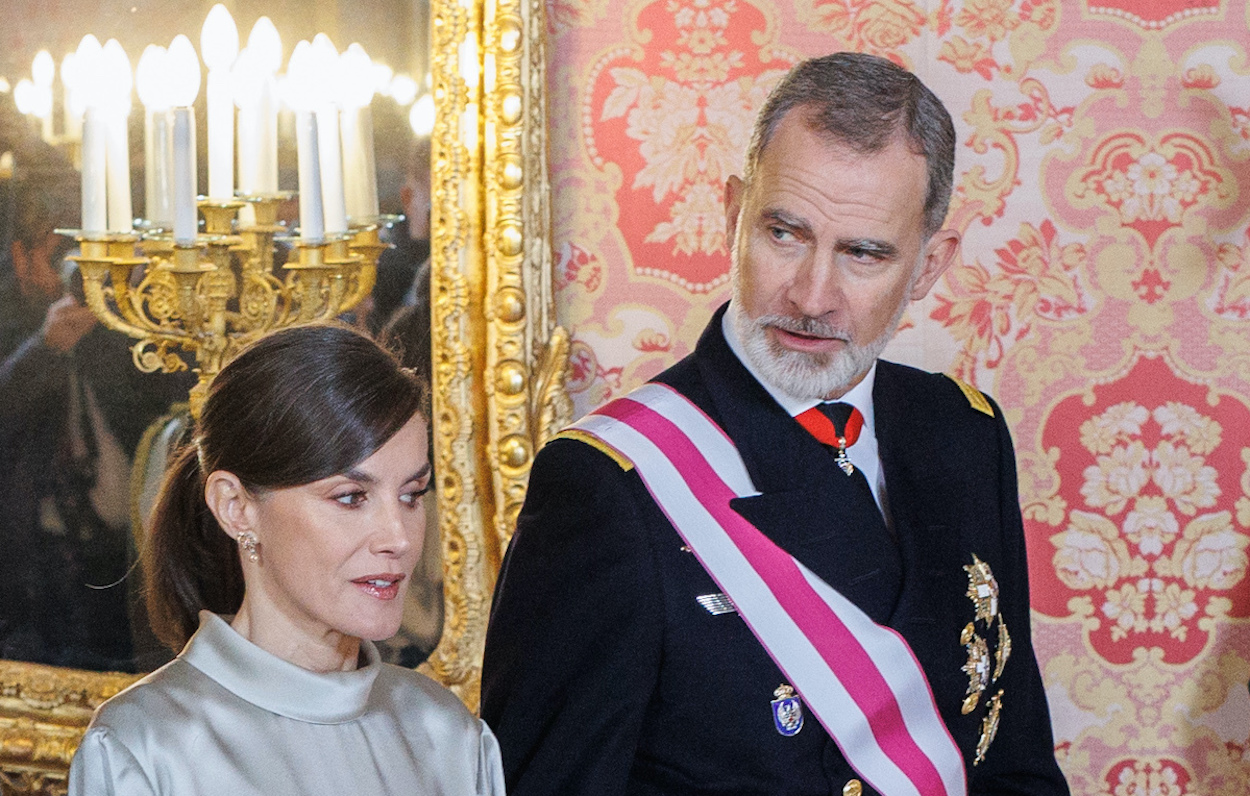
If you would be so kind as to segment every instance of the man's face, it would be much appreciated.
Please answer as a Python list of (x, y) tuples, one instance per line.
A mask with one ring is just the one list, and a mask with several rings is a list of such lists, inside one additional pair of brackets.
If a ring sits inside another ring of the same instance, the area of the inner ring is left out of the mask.
[(923, 240), (926, 162), (899, 139), (876, 155), (864, 156), (834, 144), (808, 129), (798, 108), (785, 115), (762, 154), (750, 186), (731, 176), (726, 190), (727, 236), (733, 243), (732, 280), (736, 330), (750, 360), (772, 386), (800, 399), (830, 399), (841, 395), (861, 380), (893, 335), (907, 303), (923, 298), (952, 260), (960, 240), (956, 232), (943, 230)]
[(28, 247), (21, 240), (16, 240), (12, 243), (11, 252), (12, 260), (20, 291), (29, 301), (46, 304), (59, 297), (64, 292), (59, 276), (51, 261), (60, 238), (49, 230), (35, 246)]

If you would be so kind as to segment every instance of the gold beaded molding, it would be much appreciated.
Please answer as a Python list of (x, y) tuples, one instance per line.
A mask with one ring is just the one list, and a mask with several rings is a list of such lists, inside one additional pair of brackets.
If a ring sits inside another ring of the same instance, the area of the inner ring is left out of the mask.
[[(572, 415), (564, 389), (569, 337), (555, 322), (546, 149), (544, 7), (541, 0), (464, 0), (438, 4), (431, 14), (433, 81), (439, 112), (432, 144), (434, 226), (432, 252), (434, 421), (440, 529), (444, 556), (445, 623), (442, 639), (426, 668), (475, 710), (479, 699), (481, 657), (495, 576), (521, 506), (533, 453)], [(483, 53), (475, 66), (466, 53)]]
[[(542, 0), (431, 0), (431, 66), (437, 115), (432, 140), (432, 259), (434, 459), (444, 566), (445, 624), (441, 642), (423, 669), (454, 690), (472, 710), (478, 706), (482, 649), (495, 577), (523, 499), (530, 465), (537, 448), (570, 419), (571, 405), (564, 391), (569, 337), (555, 322), (545, 124), (545, 27)], [(0, 793), (63, 795), (69, 762), (95, 707), (138, 677), (0, 661)]]

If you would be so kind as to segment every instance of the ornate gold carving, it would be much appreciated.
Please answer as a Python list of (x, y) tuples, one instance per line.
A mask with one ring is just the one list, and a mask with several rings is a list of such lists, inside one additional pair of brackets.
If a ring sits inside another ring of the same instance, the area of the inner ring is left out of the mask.
[[(434, 95), (441, 99), (432, 144), (434, 226), (432, 251), (434, 432), (440, 525), (444, 555), (445, 624), (442, 639), (426, 668), (474, 709), (478, 703), (481, 657), (494, 577), (519, 512), (533, 454), (571, 416), (571, 404), (563, 392), (569, 347), (567, 334), (555, 325), (545, 134), (545, 8), (540, 0), (478, 0), (472, 3), (436, 1), (432, 8), (432, 64)], [(462, 53), (483, 52), (481, 80), (466, 80)]]
[(31, 664), (0, 661), (0, 778), (6, 794), (60, 794), (65, 792), (64, 781), (70, 761), (95, 708), (138, 678), (134, 675), (102, 674)]

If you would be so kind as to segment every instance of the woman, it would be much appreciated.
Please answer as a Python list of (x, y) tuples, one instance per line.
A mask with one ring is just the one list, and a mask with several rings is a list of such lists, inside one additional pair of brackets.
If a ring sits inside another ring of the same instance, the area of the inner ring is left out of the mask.
[(69, 794), (454, 794), (504, 794), (498, 747), (490, 731), (449, 692), (413, 671), (381, 663), (373, 643), (397, 633), (409, 577), (420, 557), (430, 468), (422, 381), (369, 339), (338, 326), (304, 326), (266, 336), (231, 361), (212, 383), (193, 441), (167, 474), (153, 517), (147, 564), (149, 611), (156, 634), (182, 654), (100, 707), (70, 767)]

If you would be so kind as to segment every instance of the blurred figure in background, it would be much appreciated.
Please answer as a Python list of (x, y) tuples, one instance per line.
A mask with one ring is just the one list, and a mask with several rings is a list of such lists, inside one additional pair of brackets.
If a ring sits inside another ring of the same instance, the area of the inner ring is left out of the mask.
[(0, 152), (13, 152), (13, 172), (0, 196), (0, 217), (8, 220), (0, 247), (0, 490), (6, 497), (0, 510), (0, 657), (84, 668), (125, 670), (135, 668), (127, 584), (121, 582), (133, 557), (130, 527), (130, 465), (146, 426), (177, 400), (185, 400), (191, 374), (142, 374), (133, 366), (129, 339), (100, 327), (83, 301), (75, 268), (62, 281), (62, 261), (74, 242), (53, 230), (78, 225), (78, 175), (64, 157), (34, 136), (5, 94), (0, 96)]

